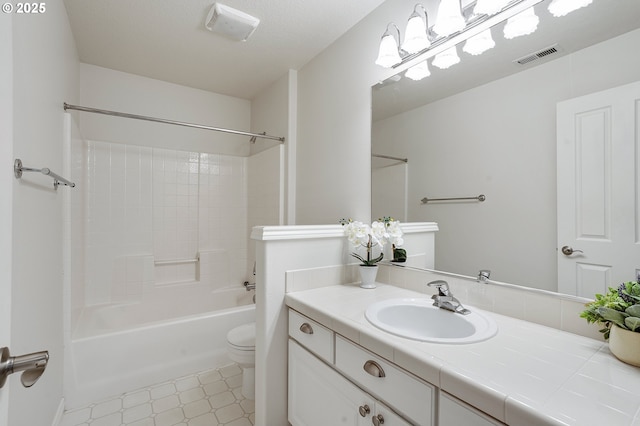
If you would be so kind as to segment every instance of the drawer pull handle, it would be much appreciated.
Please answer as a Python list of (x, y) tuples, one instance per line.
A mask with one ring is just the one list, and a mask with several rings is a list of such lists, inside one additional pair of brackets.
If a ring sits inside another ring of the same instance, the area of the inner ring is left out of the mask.
[(370, 413), (370, 409), (369, 406), (365, 404), (359, 407), (359, 414), (362, 416), (360, 417), (365, 417)]
[(384, 371), (382, 368), (378, 363), (372, 360), (367, 360), (369, 361), (366, 361), (363, 367), (366, 372), (372, 376), (381, 378), (386, 376), (385, 375)]
[(300, 330), (302, 333), (309, 334), (313, 334), (313, 330), (310, 324), (309, 324), (305, 322), (300, 326)]
[(377, 415), (372, 417), (372, 422), (374, 426), (378, 426), (384, 424), (384, 417), (380, 414)]

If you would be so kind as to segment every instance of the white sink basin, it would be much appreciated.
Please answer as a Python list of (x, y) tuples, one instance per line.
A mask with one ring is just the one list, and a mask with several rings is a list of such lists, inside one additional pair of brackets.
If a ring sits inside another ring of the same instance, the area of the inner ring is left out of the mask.
[(433, 301), (427, 298), (405, 298), (386, 300), (374, 303), (365, 310), (365, 318), (373, 325), (382, 330), (398, 336), (425, 342), (455, 344), (476, 343), (493, 337), (497, 332), (497, 324), (490, 318), (477, 312), (472, 307), (470, 314), (464, 315), (439, 308), (432, 305)]

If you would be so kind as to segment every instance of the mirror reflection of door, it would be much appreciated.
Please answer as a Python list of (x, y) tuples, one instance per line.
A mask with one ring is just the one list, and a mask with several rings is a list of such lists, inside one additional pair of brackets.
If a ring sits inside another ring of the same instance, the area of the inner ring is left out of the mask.
[(592, 298), (595, 293), (604, 293), (608, 287), (627, 281), (635, 280), (640, 269), (640, 166), (640, 81), (627, 85), (558, 103), (557, 115), (558, 277), (559, 292)]

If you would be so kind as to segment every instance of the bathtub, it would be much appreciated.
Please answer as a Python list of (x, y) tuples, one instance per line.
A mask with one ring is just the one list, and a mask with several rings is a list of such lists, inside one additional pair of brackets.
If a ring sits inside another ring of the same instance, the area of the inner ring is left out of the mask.
[(219, 367), (230, 363), (226, 350), (226, 335), (229, 330), (239, 325), (255, 321), (255, 306), (252, 302), (252, 293), (240, 288), (203, 292), (196, 289), (190, 291), (177, 287), (166, 289), (142, 301), (89, 307), (82, 312), (67, 352), (65, 382), (65, 405), (67, 409), (77, 408), (119, 394), (204, 370)]

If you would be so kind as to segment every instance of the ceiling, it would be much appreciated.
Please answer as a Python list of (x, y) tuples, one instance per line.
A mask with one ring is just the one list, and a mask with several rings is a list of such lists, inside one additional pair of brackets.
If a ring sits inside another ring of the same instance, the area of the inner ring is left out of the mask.
[[(491, 29), (496, 46), (478, 57), (463, 53), (459, 44), (458, 53), (461, 59), (460, 63), (444, 70), (433, 67), (429, 61), (431, 76), (417, 82), (404, 77), (395, 82), (390, 79), (376, 86), (373, 91), (373, 120), (377, 121), (492, 81), (536, 66), (638, 28), (640, 27), (640, 0), (594, 0), (592, 4), (559, 18), (553, 17), (547, 10), (550, 0), (545, 0), (534, 7), (540, 21), (536, 33), (506, 41), (502, 35), (504, 24), (499, 24)], [(522, 66), (513, 62), (518, 59), (558, 43), (559, 52)], [(637, 52), (628, 52), (639, 59)]]
[(246, 42), (228, 40), (205, 29), (204, 21), (215, 0), (64, 0), (81, 62), (245, 99), (251, 99), (280, 78), (290, 69), (297, 70), (331, 44), (385, 0), (222, 0), (224, 4), (261, 19), (258, 28)]

